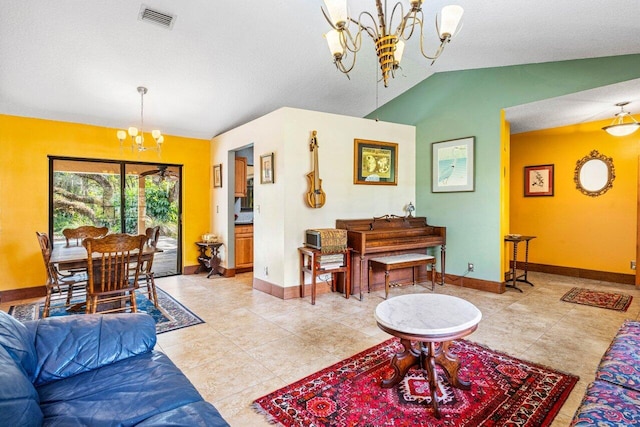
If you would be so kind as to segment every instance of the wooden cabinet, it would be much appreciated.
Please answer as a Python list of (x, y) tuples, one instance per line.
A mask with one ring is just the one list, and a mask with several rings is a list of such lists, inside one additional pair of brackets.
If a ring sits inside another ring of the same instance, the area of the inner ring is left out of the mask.
[(235, 256), (236, 272), (247, 271), (252, 271), (253, 267), (253, 224), (249, 224), (245, 225), (235, 225)]
[(235, 157), (235, 197), (247, 197), (247, 157)]

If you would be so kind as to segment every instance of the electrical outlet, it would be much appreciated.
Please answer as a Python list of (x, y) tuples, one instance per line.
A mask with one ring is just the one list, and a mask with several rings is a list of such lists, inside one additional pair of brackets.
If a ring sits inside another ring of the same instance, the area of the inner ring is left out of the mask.
[(632, 270), (636, 270), (636, 262), (635, 260), (631, 260), (630, 263), (630, 267)]
[(468, 264), (468, 270), (469, 272), (473, 272), (474, 270), (474, 264), (470, 262)]
[(264, 267), (264, 272), (265, 276), (268, 276), (268, 267)]

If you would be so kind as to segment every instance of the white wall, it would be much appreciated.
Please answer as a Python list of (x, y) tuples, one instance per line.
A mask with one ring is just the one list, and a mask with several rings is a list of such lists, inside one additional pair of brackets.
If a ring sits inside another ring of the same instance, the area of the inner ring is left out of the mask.
[[(254, 191), (254, 277), (282, 287), (298, 286), (299, 272), (297, 247), (302, 245), (305, 230), (311, 228), (333, 228), (338, 218), (367, 218), (389, 214), (404, 215), (403, 207), (412, 200), (415, 204), (415, 127), (291, 108), (283, 108), (216, 137), (212, 141), (212, 164), (223, 163), (223, 189), (212, 189), (212, 216), (211, 230), (220, 236), (230, 250), (230, 229), (228, 184), (233, 182), (233, 167), (228, 165), (228, 152), (253, 143), (256, 168)], [(353, 185), (354, 143), (355, 138), (398, 143), (398, 185)], [(313, 166), (309, 143), (312, 130), (317, 130), (320, 179), (326, 196), (326, 204), (320, 209), (309, 208), (305, 202), (305, 195), (309, 188), (307, 177)], [(275, 184), (259, 184), (259, 157), (274, 151)], [(227, 265), (228, 256), (224, 256), (222, 264)], [(265, 276), (265, 266), (269, 272)]]

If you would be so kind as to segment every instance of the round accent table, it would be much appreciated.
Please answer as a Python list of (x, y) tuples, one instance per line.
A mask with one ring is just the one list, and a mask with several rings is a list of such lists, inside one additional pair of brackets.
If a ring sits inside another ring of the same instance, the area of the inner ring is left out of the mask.
[(436, 396), (437, 390), (437, 380), (436, 365), (442, 367), (449, 383), (455, 387), (466, 390), (470, 389), (470, 382), (458, 379), (460, 362), (457, 356), (449, 352), (450, 341), (470, 334), (475, 331), (482, 317), (480, 310), (471, 303), (461, 298), (440, 294), (407, 294), (383, 301), (376, 307), (375, 316), (378, 326), (384, 331), (399, 338), (404, 349), (390, 360), (394, 373), (391, 378), (382, 380), (382, 388), (391, 388), (400, 382), (411, 367), (417, 366), (422, 369), (429, 383), (432, 405), (436, 417), (441, 418)]

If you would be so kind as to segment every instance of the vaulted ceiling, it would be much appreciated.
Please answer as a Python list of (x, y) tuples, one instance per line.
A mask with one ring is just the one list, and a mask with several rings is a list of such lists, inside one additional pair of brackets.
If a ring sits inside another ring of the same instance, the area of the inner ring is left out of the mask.
[[(145, 98), (145, 127), (157, 127), (169, 134), (207, 139), (284, 106), (362, 117), (436, 72), (640, 53), (640, 1), (620, 0), (615, 2), (552, 0), (525, 1), (519, 0), (455, 1), (465, 9), (463, 28), (433, 67), (416, 52), (415, 39), (405, 50), (401, 73), (385, 88), (376, 84), (378, 69), (372, 41), (366, 38), (350, 80), (335, 69), (323, 36), (329, 28), (321, 13), (322, 0), (177, 1), (147, 0), (144, 5), (176, 17), (171, 30), (137, 19), (143, 3), (130, 0), (88, 1), (68, 0), (4, 0), (0, 13), (0, 113), (124, 128), (139, 123), (140, 99), (136, 86), (146, 86), (149, 91)], [(598, 109), (611, 118), (615, 110), (606, 106), (623, 100), (632, 101), (630, 111), (640, 112), (640, 95), (637, 81), (624, 89), (624, 99), (596, 100)], [(432, 23), (446, 0), (427, 0), (423, 5), (428, 26), (424, 40), (432, 50), (437, 42)], [(369, 10), (376, 17), (374, 0), (349, 0), (351, 11)], [(528, 118), (520, 110), (511, 115), (517, 123)]]

